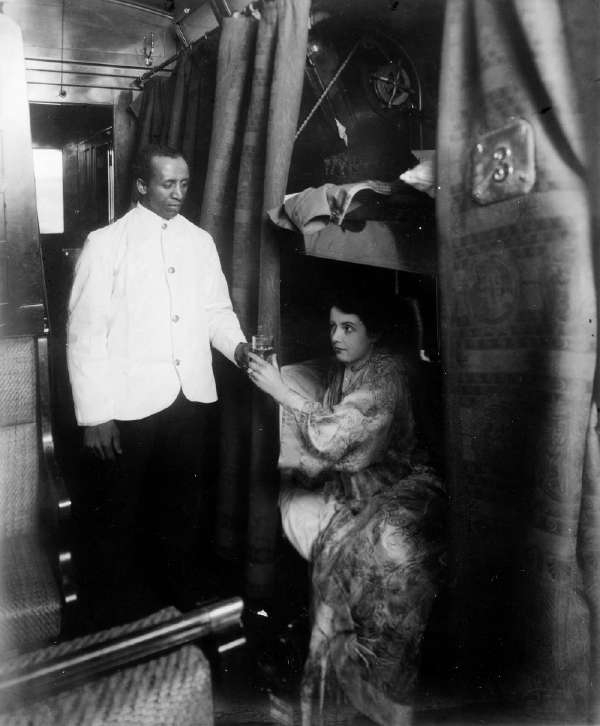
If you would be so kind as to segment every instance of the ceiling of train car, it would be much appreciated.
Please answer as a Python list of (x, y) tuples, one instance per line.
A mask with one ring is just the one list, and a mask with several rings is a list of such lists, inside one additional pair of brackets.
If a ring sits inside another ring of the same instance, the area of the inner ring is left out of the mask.
[[(22, 27), (27, 61), (28, 82), (32, 100), (41, 101), (54, 99), (57, 89), (68, 90), (66, 102), (105, 102), (113, 92), (132, 87), (131, 80), (139, 75), (137, 68), (160, 64), (173, 55), (178, 48), (173, 19), (180, 20), (179, 29), (192, 43), (218, 25), (213, 8), (241, 9), (249, 0), (13, 0), (5, 3), (4, 10)], [(424, 89), (431, 91), (437, 84), (439, 53), (446, 0), (312, 0), (312, 24), (323, 28), (328, 36), (339, 41), (339, 52), (345, 54), (344, 39), (366, 34), (372, 26), (400, 43), (414, 62)], [(111, 69), (100, 72), (101, 64), (110, 65)]]
[(139, 4), (141, 4), (158, 9), (161, 9), (169, 12), (172, 11), (174, 4), (174, 0), (144, 0)]
[[(417, 26), (432, 25), (440, 25), (442, 21), (446, 0), (313, 0), (313, 12), (324, 12), (343, 15), (352, 20), (381, 17), (382, 13), (388, 17), (393, 26), (401, 26), (407, 29)], [(194, 9), (203, 4), (208, 0), (123, 0), (128, 2), (153, 9), (177, 14), (185, 8)]]
[(313, 13), (324, 12), (343, 16), (352, 21), (357, 21), (384, 17), (395, 27), (403, 27), (407, 30), (419, 27), (441, 25), (446, 4), (446, 0), (312, 0)]
[(173, 13), (175, 6), (175, 0), (124, 0), (124, 4), (135, 6), (145, 7), (154, 10), (163, 11), (169, 13)]

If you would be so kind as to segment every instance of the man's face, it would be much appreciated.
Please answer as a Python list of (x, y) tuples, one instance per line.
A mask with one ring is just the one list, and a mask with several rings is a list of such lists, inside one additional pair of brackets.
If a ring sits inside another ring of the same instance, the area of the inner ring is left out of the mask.
[(154, 156), (151, 161), (152, 170), (148, 181), (138, 179), (136, 183), (142, 204), (158, 215), (166, 219), (171, 219), (179, 213), (188, 190), (189, 182), (189, 172), (187, 164), (182, 157), (173, 158), (164, 156)]

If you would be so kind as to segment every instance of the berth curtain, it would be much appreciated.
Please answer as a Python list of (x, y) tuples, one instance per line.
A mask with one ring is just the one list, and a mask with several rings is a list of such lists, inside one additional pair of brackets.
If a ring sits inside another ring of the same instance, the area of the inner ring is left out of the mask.
[[(214, 236), (229, 281), (233, 303), (248, 337), (259, 328), (279, 338), (279, 250), (267, 222), (266, 211), (281, 203), (285, 192), (300, 105), (303, 82), (310, 4), (309, 0), (265, 0), (259, 19), (244, 15), (223, 19), (219, 45), (213, 127), (200, 224)], [(220, 394), (221, 403), (220, 470), (217, 498), (216, 540), (218, 552), (227, 559), (246, 557), (246, 596), (257, 599), (269, 598), (272, 593), (276, 536), (278, 529), (277, 423), (275, 406), (260, 392), (251, 390), (244, 374), (229, 367), (222, 371)]]
[[(442, 58), (438, 139), (438, 214), (446, 386), (447, 468), (451, 498), (451, 635), (456, 666), (468, 694), (550, 721), (574, 723), (598, 719), (598, 631), (600, 566), (600, 458), (596, 383), (597, 367), (598, 115), (598, 10), (592, 0), (448, 0)], [(473, 200), (470, 155), (483, 134), (503, 127), (512, 116), (527, 120), (534, 132), (536, 181), (531, 191), (482, 205)]]
[(190, 192), (184, 204), (183, 214), (197, 224), (199, 219), (212, 126), (212, 114), (214, 103), (216, 63), (216, 37), (206, 38), (196, 47), (182, 56), (173, 75), (169, 78), (155, 77), (148, 81), (141, 95), (138, 122), (137, 148), (150, 144), (166, 144), (182, 151), (190, 166), (191, 176)]
[[(235, 310), (248, 337), (260, 327), (279, 338), (279, 252), (266, 221), (266, 211), (281, 204), (285, 192), (302, 92), (310, 4), (308, 0), (265, 0), (259, 18), (243, 14), (223, 19), (219, 34), (205, 40), (179, 61), (175, 74), (167, 79), (156, 77), (146, 84), (139, 108), (138, 148), (147, 143), (166, 143), (182, 149), (191, 166), (191, 188), (182, 213), (213, 234), (229, 284)], [(277, 433), (275, 408), (259, 392), (253, 392), (245, 375), (216, 358), (221, 423), (216, 523), (216, 549), (223, 558), (241, 564), (246, 557), (246, 595), (258, 599), (271, 596), (274, 567), (274, 546), (278, 525), (276, 455)]]

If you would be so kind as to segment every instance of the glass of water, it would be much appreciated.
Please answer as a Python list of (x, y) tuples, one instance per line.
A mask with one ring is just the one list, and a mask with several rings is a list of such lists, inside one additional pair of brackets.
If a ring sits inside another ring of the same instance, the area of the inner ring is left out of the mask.
[(251, 352), (261, 357), (262, 359), (267, 360), (274, 354), (274, 339), (272, 335), (259, 333), (251, 337)]

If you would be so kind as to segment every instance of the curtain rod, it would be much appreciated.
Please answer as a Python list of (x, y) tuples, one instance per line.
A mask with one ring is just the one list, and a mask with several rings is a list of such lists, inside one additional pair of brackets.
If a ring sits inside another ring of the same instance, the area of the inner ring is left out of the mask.
[(179, 59), (179, 57), (192, 48), (199, 41), (195, 41), (190, 44), (190, 48), (182, 48), (179, 50), (169, 58), (153, 68), (147, 71), (143, 74), (135, 79), (134, 84), (138, 86), (140, 89), (143, 88), (143, 84), (149, 80), (155, 75), (162, 70)]
[[(218, 25), (199, 38), (180, 49), (173, 55), (161, 64), (149, 70), (136, 79), (135, 83), (142, 89), (144, 83), (152, 78), (155, 74), (180, 58), (185, 52), (194, 48), (197, 44), (206, 39), (219, 28), (224, 17), (231, 17), (233, 14), (226, 0), (207, 0), (217, 21)], [(185, 44), (185, 36), (181, 29), (179, 21), (174, 21), (174, 24), (180, 32), (178, 34)]]
[(91, 66), (94, 67), (109, 67), (122, 69), (141, 70), (145, 70), (147, 66), (119, 64), (99, 61), (83, 61), (71, 59), (32, 57), (25, 57), (26, 61), (51, 63), (77, 65)]
[(201, 42), (209, 38), (209, 36), (219, 29), (218, 26), (206, 33), (201, 37), (190, 43), (189, 47), (185, 47), (181, 48), (169, 58), (140, 76), (136, 78), (134, 82), (140, 89), (143, 88), (143, 84), (149, 80), (159, 72), (165, 70), (173, 72), (174, 69), (166, 69), (167, 66), (175, 62), (184, 54), (192, 49)]

